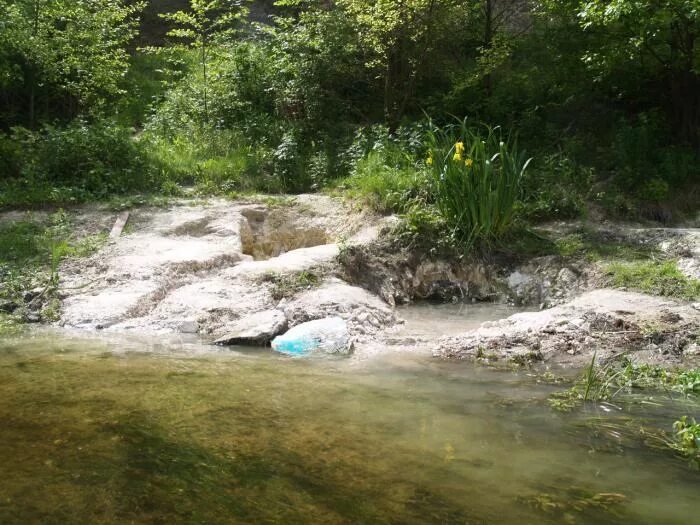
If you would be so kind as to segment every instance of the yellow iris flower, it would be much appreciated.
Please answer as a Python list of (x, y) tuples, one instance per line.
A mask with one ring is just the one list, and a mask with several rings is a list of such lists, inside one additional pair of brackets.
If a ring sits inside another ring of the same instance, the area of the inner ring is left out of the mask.
[(455, 152), (453, 158), (454, 161), (462, 161), (463, 159), (464, 147), (464, 143), (462, 142), (459, 142), (455, 143)]
[(433, 162), (433, 159), (432, 152), (429, 152), (428, 156), (426, 160), (426, 164), (429, 166), (432, 166)]
[(472, 166), (473, 164), (473, 160), (470, 158), (469, 158), (465, 160), (465, 164), (468, 168)]

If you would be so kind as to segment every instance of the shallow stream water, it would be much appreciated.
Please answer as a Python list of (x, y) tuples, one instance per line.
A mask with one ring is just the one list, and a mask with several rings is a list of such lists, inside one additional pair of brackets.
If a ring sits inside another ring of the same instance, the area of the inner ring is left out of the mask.
[[(91, 336), (46, 330), (0, 340), (0, 524), (140, 523), (402, 523), (547, 523), (700, 524), (700, 474), (666, 450), (647, 446), (639, 436), (640, 425), (669, 430), (675, 418), (699, 409), (686, 401), (655, 396), (653, 403), (619, 403), (564, 414), (551, 410), (546, 401), (548, 394), (565, 386), (542, 383), (533, 371), (500, 371), (462, 362), (441, 362), (420, 354), (377, 356), (370, 359), (293, 359), (262, 349), (223, 350), (202, 345), (195, 340), (125, 336)], [(408, 326), (423, 334), (433, 329), (444, 332), (503, 313), (455, 306), (404, 311)], [(446, 321), (442, 328), (431, 316)]]

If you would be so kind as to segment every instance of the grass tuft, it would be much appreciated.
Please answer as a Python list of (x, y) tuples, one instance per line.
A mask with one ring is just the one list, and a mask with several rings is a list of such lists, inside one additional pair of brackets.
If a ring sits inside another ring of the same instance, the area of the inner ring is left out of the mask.
[(623, 287), (649, 294), (662, 296), (673, 297), (688, 300), (697, 300), (700, 296), (700, 280), (689, 278), (679, 270), (676, 261), (658, 261), (648, 260), (646, 261), (610, 263), (606, 268), (611, 284), (616, 287)]

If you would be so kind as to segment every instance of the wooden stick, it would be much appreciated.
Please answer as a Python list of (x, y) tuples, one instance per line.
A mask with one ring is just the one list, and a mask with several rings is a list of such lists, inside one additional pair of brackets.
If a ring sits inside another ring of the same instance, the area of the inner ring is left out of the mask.
[(129, 212), (124, 210), (118, 217), (110, 233), (109, 238), (112, 240), (119, 238), (129, 218)]

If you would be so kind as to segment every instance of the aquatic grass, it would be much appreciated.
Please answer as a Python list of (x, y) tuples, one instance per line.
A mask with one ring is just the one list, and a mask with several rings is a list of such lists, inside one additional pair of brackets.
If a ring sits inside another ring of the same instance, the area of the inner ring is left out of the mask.
[(516, 201), (519, 197), (521, 181), (530, 161), (518, 148), (514, 138), (504, 136), (500, 128), (483, 127), (474, 129), (465, 118), (458, 125), (432, 129), (428, 134), (428, 156), (425, 162), (433, 174), (436, 190), (436, 203), (441, 213), (454, 232), (455, 237), (465, 252), (477, 245), (488, 247), (498, 242), (513, 224)]
[[(696, 408), (700, 391), (700, 368), (690, 369), (671, 369), (649, 364), (637, 364), (625, 358), (605, 364), (596, 364), (595, 352), (591, 362), (577, 382), (569, 389), (551, 394), (548, 401), (551, 407), (560, 411), (567, 412), (592, 402), (609, 404), (621, 393), (626, 394), (625, 400), (628, 404), (641, 403), (648, 405), (658, 404), (654, 399), (654, 392), (661, 393), (666, 398), (673, 399), (673, 394), (679, 395), (686, 399), (689, 407)], [(673, 431), (670, 435), (666, 430), (647, 427), (640, 419), (627, 417), (618, 418), (622, 423), (599, 417), (587, 418), (585, 425), (606, 436), (614, 438), (618, 443), (624, 438), (640, 440), (645, 447), (663, 451), (673, 450), (688, 461), (689, 466), (694, 469), (700, 469), (700, 426), (693, 418), (683, 416), (673, 423)], [(644, 398), (629, 396), (636, 392), (644, 392)], [(678, 400), (674, 398), (674, 405), (678, 406)]]
[(576, 515), (592, 520), (595, 516), (595, 522), (606, 522), (611, 518), (619, 519), (624, 516), (625, 506), (627, 498), (624, 494), (611, 492), (603, 493), (597, 493), (577, 487), (564, 488), (560, 487), (551, 487), (551, 491), (525, 496), (518, 497), (518, 501), (546, 514), (554, 514), (561, 517), (565, 523), (577, 523)]
[[(293, 362), (260, 354), (243, 359), (211, 354), (185, 357), (169, 346), (159, 357), (125, 350), (128, 340), (39, 337), (11, 342), (0, 355), (0, 420), (0, 443), (0, 471), (10, 492), (0, 507), (0, 522), (99, 523), (480, 523), (520, 521), (528, 523), (637, 523), (640, 499), (653, 496), (654, 489), (642, 481), (634, 495), (626, 488), (639, 479), (630, 467), (646, 466), (649, 478), (673, 486), (648, 518), (659, 523), (673, 521), (670, 507), (693, 497), (692, 486), (684, 482), (684, 465), (670, 458), (634, 449), (591, 455), (577, 433), (572, 437), (570, 418), (548, 417), (531, 397), (530, 380), (511, 382), (512, 374), (461, 369), (470, 375), (462, 377), (453, 365), (440, 373), (381, 367), (363, 368)], [(512, 405), (502, 412), (493, 410), (494, 388), (511, 396)], [(511, 477), (513, 463), (531, 474), (522, 479)], [(557, 468), (541, 470), (543, 458)], [(589, 475), (600, 469), (606, 476)]]
[(625, 357), (604, 364), (596, 363), (596, 352), (581, 376), (568, 390), (553, 393), (549, 399), (550, 406), (556, 409), (566, 411), (590, 402), (610, 401), (622, 393), (630, 394), (640, 390), (661, 391), (665, 395), (696, 396), (700, 395), (700, 369), (665, 368), (658, 365), (638, 364)]
[(689, 460), (691, 465), (696, 469), (700, 469), (700, 426), (694, 418), (685, 415), (673, 423), (673, 438), (667, 442), (668, 446)]
[(15, 316), (6, 314), (4, 313), (0, 313), (0, 336), (5, 336), (16, 335), (22, 331), (22, 326), (21, 319), (19, 319)]

